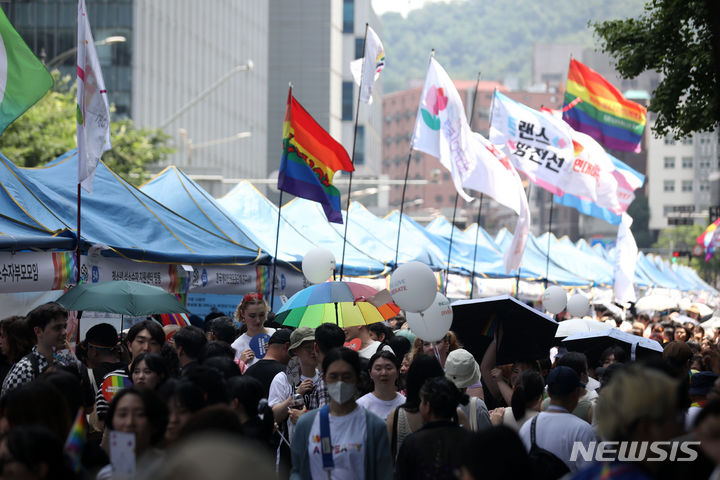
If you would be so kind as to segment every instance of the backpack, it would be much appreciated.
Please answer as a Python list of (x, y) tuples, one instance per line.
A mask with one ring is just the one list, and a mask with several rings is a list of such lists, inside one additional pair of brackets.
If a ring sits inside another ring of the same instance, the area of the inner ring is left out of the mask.
[(536, 442), (536, 424), (538, 416), (536, 415), (531, 422), (531, 448), (529, 452), (529, 458), (535, 480), (555, 480), (570, 472), (568, 466), (559, 458), (551, 452), (538, 446)]

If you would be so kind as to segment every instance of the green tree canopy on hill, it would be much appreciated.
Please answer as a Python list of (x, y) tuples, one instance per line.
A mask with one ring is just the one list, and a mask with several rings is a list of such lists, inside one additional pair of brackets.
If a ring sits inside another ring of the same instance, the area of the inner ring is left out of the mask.
[[(0, 151), (17, 165), (25, 167), (34, 167), (43, 165), (76, 147), (76, 92), (74, 82), (68, 77), (61, 79), (55, 71), (55, 87), (23, 115), (7, 128), (0, 138)], [(160, 130), (137, 128), (130, 119), (111, 122), (111, 140), (113, 148), (103, 154), (102, 159), (107, 166), (131, 183), (139, 186), (145, 179), (146, 167), (164, 160), (173, 150), (167, 146), (169, 136)]]
[(385, 48), (388, 66), (383, 72), (384, 91), (391, 92), (407, 88), (409, 80), (424, 79), (430, 51), (434, 48), (438, 60), (454, 79), (474, 79), (479, 71), (485, 80), (499, 80), (514, 77), (525, 83), (530, 82), (533, 44), (554, 43), (570, 43), (590, 47), (594, 47), (593, 32), (588, 27), (588, 22), (636, 16), (642, 11), (643, 0), (586, 0), (582, 2), (559, 0), (547, 3), (528, 0), (457, 0), (450, 3), (430, 3), (423, 8), (409, 13), (407, 19), (396, 13), (387, 13), (382, 16), (383, 28), (382, 40)]

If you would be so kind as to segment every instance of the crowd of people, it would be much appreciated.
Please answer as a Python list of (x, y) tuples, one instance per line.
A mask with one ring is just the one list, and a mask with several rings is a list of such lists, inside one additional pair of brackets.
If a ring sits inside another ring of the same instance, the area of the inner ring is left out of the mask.
[(92, 326), (73, 349), (67, 342), (67, 311), (57, 303), (42, 304), (23, 317), (15, 316), (0, 320), (0, 377), (0, 479), (228, 479), (232, 478), (351, 479), (609, 479), (720, 478), (720, 352), (717, 333), (701, 328), (697, 311), (630, 315), (622, 322), (609, 312), (597, 311), (594, 320), (614, 322), (625, 331), (657, 340), (664, 346), (662, 355), (633, 362), (626, 348), (613, 345), (597, 356), (553, 346), (547, 357), (498, 365), (496, 359), (502, 340), (494, 337), (480, 359), (464, 348), (451, 330), (439, 341), (428, 342), (414, 336), (401, 316), (382, 323), (342, 328), (333, 323), (292, 329), (276, 324), (261, 293), (247, 294), (231, 317), (216, 312), (181, 328), (148, 317), (122, 333), (106, 322)]

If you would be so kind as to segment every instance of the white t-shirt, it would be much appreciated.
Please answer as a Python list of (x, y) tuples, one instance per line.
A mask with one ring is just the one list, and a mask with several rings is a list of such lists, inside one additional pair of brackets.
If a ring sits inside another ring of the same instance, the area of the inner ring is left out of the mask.
[[(358, 353), (361, 357), (369, 360), (377, 351), (378, 347), (382, 343), (374, 339), (368, 346), (359, 350)], [(388, 351), (394, 354), (392, 348), (388, 345), (384, 345), (381, 351)]]
[[(364, 408), (359, 406), (354, 411), (347, 415), (337, 417), (329, 414), (330, 437), (333, 448), (333, 455), (334, 467), (329, 478), (337, 480), (355, 479), (364, 480), (365, 476), (365, 462), (366, 416)], [(318, 412), (313, 421), (308, 442), (308, 450), (310, 462), (310, 472), (313, 479), (323, 479), (328, 478), (327, 472), (323, 469), (320, 424), (320, 413)]]
[(357, 399), (357, 403), (361, 406), (375, 414), (383, 420), (386, 420), (390, 412), (391, 412), (397, 407), (404, 404), (406, 400), (405, 396), (399, 393), (396, 393), (396, 397), (392, 400), (388, 401), (382, 400), (377, 397), (371, 392)]
[[(268, 405), (271, 407), (283, 402), (293, 394), (293, 389), (288, 379), (288, 375), (284, 372), (279, 372), (273, 379), (270, 386), (268, 398)], [(316, 370), (315, 376), (311, 378), (301, 375), (300, 380), (301, 382), (308, 379), (312, 380), (316, 387), (321, 377), (319, 371)], [(289, 439), (290, 441), (295, 425), (288, 416), (287, 422)]]
[[(575, 462), (571, 462), (570, 458), (574, 442), (579, 441), (587, 447), (589, 443), (597, 440), (591, 425), (570, 413), (542, 412), (537, 415), (536, 430), (536, 444), (540, 447), (551, 452), (564, 462), (573, 473), (583, 468), (592, 462), (585, 462), (581, 455)], [(528, 451), (531, 447), (530, 431), (532, 422), (528, 420), (521, 427), (519, 433), (520, 438)]]
[[(252, 337), (245, 333), (244, 333), (234, 341), (231, 345), (235, 350), (235, 361), (239, 360), (241, 353), (250, 348), (249, 344)], [(246, 364), (248, 367), (254, 364), (260, 360), (256, 357), (253, 357), (251, 361)], [(267, 334), (271, 336), (276, 330), (272, 328), (266, 327), (265, 330)]]

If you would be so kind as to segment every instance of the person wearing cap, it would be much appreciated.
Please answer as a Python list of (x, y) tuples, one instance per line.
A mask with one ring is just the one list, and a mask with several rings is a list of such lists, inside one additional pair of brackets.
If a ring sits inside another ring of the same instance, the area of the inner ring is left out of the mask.
[(701, 312), (699, 308), (694, 304), (687, 309), (686, 310), (686, 315), (694, 320), (699, 321), (701, 316)]
[(101, 384), (105, 376), (114, 370), (123, 368), (126, 365), (120, 361), (119, 349), (117, 348), (119, 343), (117, 330), (111, 325), (107, 323), (100, 323), (90, 328), (86, 334), (87, 356), (87, 363), (89, 378), (93, 385), (93, 391), (97, 392), (97, 385)]
[[(269, 391), (268, 404), (272, 408), (275, 419), (278, 424), (287, 420), (288, 435), (291, 437), (295, 425), (299, 417), (310, 409), (320, 407), (315, 390), (321, 376), (317, 369), (318, 363), (314, 348), (315, 338), (313, 329), (308, 327), (301, 327), (291, 332), (288, 352), (291, 357), (297, 357), (298, 367), (289, 367), (286, 371), (278, 373), (272, 380)], [(297, 393), (303, 396), (303, 405), (293, 405), (293, 398)]]
[(290, 338), (291, 334), (288, 329), (283, 328), (275, 331), (268, 341), (267, 349), (264, 358), (260, 360), (245, 371), (244, 376), (248, 376), (253, 377), (260, 381), (263, 386), (265, 399), (269, 396), (270, 386), (275, 376), (279, 373), (284, 372), (290, 360), (288, 350), (290, 346)]
[(360, 339), (361, 343), (360, 347), (358, 351), (360, 357), (369, 360), (378, 350), (388, 351), (394, 354), (391, 347), (387, 345), (383, 345), (379, 340), (372, 340), (368, 326), (362, 325), (364, 326), (343, 327), (346, 337), (346, 341), (351, 341), (355, 339)]
[[(480, 368), (472, 354), (464, 349), (457, 349), (450, 352), (447, 357), (445, 365), (445, 376), (454, 383), (461, 393), (465, 394), (468, 387), (479, 383), (481, 378)], [(484, 401), (480, 398), (472, 396), (467, 405), (460, 405), (460, 409), (464, 412), (468, 419), (471, 431), (479, 431), (492, 426), (487, 406)]]
[(564, 462), (571, 472), (575, 472), (584, 467), (586, 462), (581, 455), (574, 461), (570, 460), (574, 442), (580, 442), (587, 448), (590, 443), (597, 439), (589, 423), (577, 417), (571, 413), (577, 405), (580, 397), (584, 394), (585, 384), (580, 380), (580, 376), (572, 368), (565, 366), (560, 366), (550, 371), (546, 379), (550, 403), (546, 411), (540, 413), (521, 427), (519, 435), (528, 452), (532, 448), (531, 431), (534, 425), (535, 435), (535, 444), (539, 447), (550, 452)]
[(718, 375), (710, 371), (701, 371), (695, 373), (690, 377), (689, 394), (691, 404), (687, 412), (685, 420), (685, 426), (687, 431), (691, 430), (697, 415), (707, 403), (707, 396), (713, 388), (715, 381), (719, 378)]

